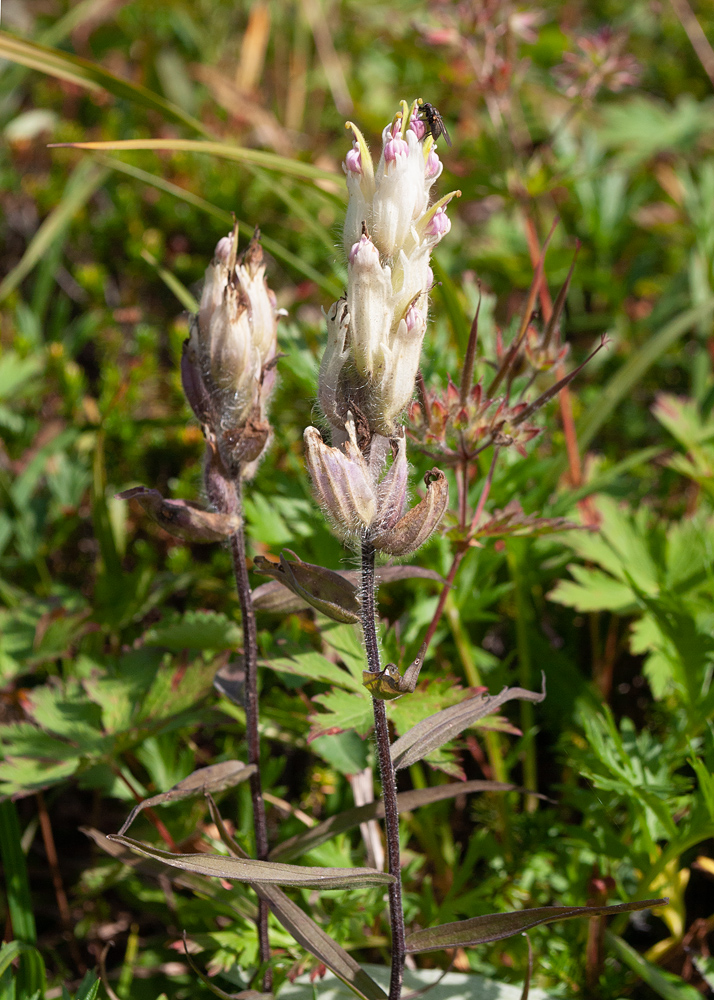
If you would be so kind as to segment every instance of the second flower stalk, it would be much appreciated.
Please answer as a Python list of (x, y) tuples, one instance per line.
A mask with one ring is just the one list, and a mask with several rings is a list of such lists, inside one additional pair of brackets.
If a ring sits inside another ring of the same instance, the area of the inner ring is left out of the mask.
[(417, 102), (410, 107), (405, 102), (382, 134), (382, 152), (376, 167), (359, 128), (348, 122), (354, 142), (343, 163), (350, 198), (344, 228), (344, 247), (348, 260), (347, 292), (327, 313), (328, 341), (319, 372), (318, 398), (331, 429), (332, 445), (326, 444), (315, 426), (305, 430), (306, 460), (316, 496), (340, 538), (361, 553), (361, 621), (367, 659), (365, 684), (373, 694), (375, 731), (385, 812), (388, 866), (395, 879), (389, 890), (392, 955), (389, 1000), (400, 1000), (405, 952), (405, 936), (401, 882), (397, 795), (385, 702), (380, 695), (382, 671), (376, 616), (375, 553), (404, 557), (415, 551), (436, 529), (448, 505), (448, 486), (444, 474), (436, 468), (425, 476), (426, 494), (417, 505), (408, 510), (408, 467), (402, 415), (413, 396), (427, 320), (429, 294), (433, 281), (429, 255), (451, 226), (445, 208), (457, 191), (430, 205), (431, 189), (443, 168)]

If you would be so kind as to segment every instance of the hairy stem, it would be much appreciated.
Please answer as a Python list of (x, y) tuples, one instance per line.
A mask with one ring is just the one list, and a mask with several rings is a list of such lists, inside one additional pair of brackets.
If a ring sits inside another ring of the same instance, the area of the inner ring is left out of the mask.
[[(260, 741), (258, 724), (259, 712), (257, 684), (257, 630), (246, 561), (241, 476), (229, 481), (215, 461), (211, 462), (209, 457), (205, 476), (208, 499), (222, 512), (241, 516), (241, 526), (230, 538), (230, 546), (242, 620), (245, 679), (245, 695), (246, 732), (249, 763), (256, 765), (256, 770), (250, 779), (257, 860), (267, 860), (269, 850), (266, 817), (260, 774)], [(271, 958), (268, 928), (269, 906), (265, 900), (259, 899), (257, 920), (260, 962), (267, 966)], [(266, 966), (262, 986), (264, 993), (272, 990), (272, 969)]]
[[(396, 879), (389, 887), (389, 899), (392, 940), (392, 958), (389, 1000), (400, 1000), (405, 954), (405, 933), (402, 898), (399, 834), (399, 823), (395, 772), (391, 757), (389, 732), (384, 700), (373, 699), (376, 739), (385, 812), (388, 870)], [(375, 551), (370, 542), (362, 542), (362, 624), (369, 672), (378, 673), (381, 667), (376, 625), (375, 592)]]

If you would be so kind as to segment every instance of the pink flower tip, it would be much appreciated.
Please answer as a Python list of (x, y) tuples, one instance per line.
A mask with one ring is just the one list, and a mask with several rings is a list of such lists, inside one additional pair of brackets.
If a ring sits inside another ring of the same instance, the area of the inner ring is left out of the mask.
[(363, 234), (358, 242), (354, 243), (349, 254), (349, 263), (350, 265), (354, 264), (358, 255), (363, 257), (366, 253), (370, 254), (374, 253), (378, 256), (378, 251), (368, 236)]
[(425, 171), (426, 179), (431, 179), (435, 177), (439, 174), (441, 165), (440, 159), (434, 149), (432, 148), (429, 153), (426, 164)]
[(421, 322), (421, 316), (414, 302), (409, 307), (405, 316), (405, 321), (408, 332), (410, 332)]
[(416, 135), (417, 139), (421, 141), (424, 137), (426, 133), (426, 123), (416, 116), (412, 116), (410, 120), (409, 127)]
[(345, 165), (347, 170), (353, 173), (360, 174), (362, 173), (361, 155), (358, 144), (355, 140), (352, 149), (347, 153), (345, 159)]
[(427, 235), (434, 236), (440, 238), (450, 231), (451, 225), (450, 221), (446, 213), (445, 207), (440, 207), (435, 212), (426, 228)]
[(407, 142), (400, 137), (393, 137), (386, 142), (384, 149), (384, 157), (386, 163), (394, 162), (400, 157), (407, 157), (409, 153), (409, 147)]
[(229, 235), (221, 238), (218, 242), (215, 249), (214, 256), (225, 264), (228, 262), (232, 247), (232, 235)]

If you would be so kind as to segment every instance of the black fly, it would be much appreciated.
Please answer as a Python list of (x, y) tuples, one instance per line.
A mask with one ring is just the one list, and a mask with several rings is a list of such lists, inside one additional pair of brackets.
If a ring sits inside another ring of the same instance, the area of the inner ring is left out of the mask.
[(427, 131), (436, 142), (440, 135), (443, 135), (448, 146), (451, 147), (452, 143), (441, 115), (437, 109), (429, 103), (423, 103), (419, 109), (421, 120), (427, 125)]

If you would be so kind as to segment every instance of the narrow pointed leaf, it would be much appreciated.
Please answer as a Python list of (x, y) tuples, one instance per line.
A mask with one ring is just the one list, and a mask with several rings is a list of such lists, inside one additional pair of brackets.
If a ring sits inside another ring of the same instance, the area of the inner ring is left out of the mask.
[(237, 760), (230, 760), (198, 769), (167, 791), (146, 799), (136, 805), (119, 831), (120, 835), (124, 834), (139, 813), (145, 809), (160, 805), (168, 804), (209, 791), (217, 792), (235, 786), (250, 777), (257, 769), (255, 764), (247, 765)]
[[(342, 812), (276, 846), (270, 853), (270, 858), (289, 860), (299, 856), (340, 834), (371, 820), (384, 818), (384, 805), (382, 799), (374, 802)], [(422, 806), (456, 797), (462, 794), (469, 794), (477, 792), (522, 791), (516, 785), (492, 781), (474, 780), (463, 782), (456, 782), (400, 793), (397, 797), (398, 809), (400, 813), (413, 810)]]
[(153, 520), (169, 533), (186, 541), (198, 543), (207, 543), (223, 541), (238, 530), (241, 522), (239, 516), (208, 511), (192, 501), (164, 499), (158, 490), (140, 486), (116, 494), (116, 498), (126, 500), (135, 499), (149, 516)]
[[(288, 175), (310, 180), (327, 180), (335, 182), (340, 180), (337, 174), (305, 162), (276, 154), (223, 142), (200, 140), (145, 138), (141, 139), (102, 141), (85, 141), (50, 144), (52, 148), (64, 147), (82, 149), (93, 149), (105, 151), (127, 151), (148, 150), (172, 152), (197, 152), (233, 161), (250, 163)], [(0, 55), (4, 54), (0, 46)]]
[(360, 621), (360, 603), (356, 587), (334, 571), (315, 565), (304, 562), (297, 557), (289, 561), (282, 552), (278, 564), (259, 556), (254, 559), (254, 568), (258, 573), (272, 576), (285, 587), (311, 606), (332, 619), (343, 623), (354, 624)]
[[(253, 592), (253, 604), (255, 608), (271, 612), (285, 614), (303, 610), (309, 606), (307, 602), (289, 591), (282, 583), (276, 580), (259, 586)], [(377, 586), (407, 579), (429, 579), (443, 584), (446, 580), (436, 571), (417, 566), (404, 565), (381, 567), (377, 568)], [(354, 586), (359, 585), (361, 575), (359, 571), (346, 570), (344, 571), (335, 571), (341, 578)]]
[(467, 947), (500, 940), (520, 933), (538, 925), (571, 918), (598, 916), (645, 909), (665, 904), (668, 899), (650, 899), (613, 905), (576, 907), (566, 906), (540, 907), (507, 913), (487, 914), (466, 920), (446, 924), (433, 928), (420, 930), (408, 935), (406, 939), (406, 949), (408, 953), (428, 952), (453, 947)]
[[(272, 911), (283, 926), (303, 948), (321, 961), (362, 1000), (386, 1000), (386, 994), (350, 955), (278, 887), (259, 883), (252, 886), (257, 895), (268, 903)], [(207, 798), (212, 817), (218, 828), (221, 838), (232, 853), (239, 858), (247, 858), (246, 854), (228, 832), (212, 797), (208, 793)]]
[(520, 688), (505, 688), (496, 696), (481, 695), (467, 700), (443, 710), (423, 720), (409, 730), (391, 746), (391, 756), (396, 769), (407, 767), (424, 757), (432, 751), (456, 738), (459, 734), (479, 720), (493, 713), (508, 701), (518, 699), (538, 703), (545, 699), (545, 680), (543, 677), (543, 690), (539, 693)]
[(23, 39), (4, 31), (0, 31), (0, 57), (91, 90), (105, 90), (119, 97), (161, 113), (164, 119), (185, 125), (200, 135), (211, 135), (200, 121), (149, 89), (116, 76), (97, 64), (66, 52)]
[(373, 869), (363, 868), (348, 869), (299, 866), (207, 854), (174, 854), (116, 834), (108, 839), (125, 846), (137, 853), (161, 862), (168, 866), (210, 877), (218, 877), (252, 884), (261, 883), (323, 889), (340, 888), (358, 888), (362, 886), (388, 884), (394, 881), (393, 876)]

